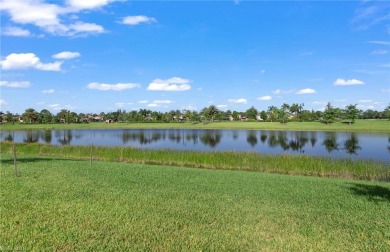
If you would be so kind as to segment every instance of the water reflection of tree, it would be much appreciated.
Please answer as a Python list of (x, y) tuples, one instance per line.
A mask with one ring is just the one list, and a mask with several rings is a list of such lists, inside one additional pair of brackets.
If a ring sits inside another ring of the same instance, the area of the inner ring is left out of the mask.
[(26, 134), (23, 140), (26, 143), (34, 143), (39, 141), (39, 131), (28, 130), (30, 131), (25, 131)]
[(294, 132), (294, 139), (291, 139), (289, 142), (289, 147), (294, 151), (298, 151), (302, 153), (304, 152), (303, 148), (309, 140), (307, 136), (306, 132)]
[(261, 133), (260, 140), (263, 144), (264, 143), (267, 141), (268, 135), (263, 133)]
[(131, 141), (133, 142), (137, 142), (142, 145), (144, 145), (151, 144), (151, 143), (159, 141), (162, 138), (166, 136), (160, 132), (154, 132), (150, 134), (146, 133), (148, 132), (141, 131), (139, 132), (123, 132), (121, 135), (123, 143), (126, 144)]
[(257, 144), (257, 140), (256, 133), (253, 131), (248, 131), (247, 134), (247, 142), (253, 147)]
[(73, 135), (72, 130), (65, 130), (64, 130), (62, 135), (61, 132), (63, 131), (57, 131), (60, 133), (55, 135), (59, 136), (57, 138), (58, 142), (62, 145), (69, 145), (71, 142), (73, 138)]
[(220, 143), (221, 139), (221, 133), (218, 131), (206, 131), (201, 135), (200, 139), (202, 143), (211, 147), (215, 147), (216, 146)]
[(47, 144), (51, 144), (52, 138), (51, 130), (45, 130), (42, 135), (43, 135), (42, 138)]
[(339, 149), (339, 144), (337, 142), (337, 134), (334, 132), (327, 132), (325, 136), (325, 138), (322, 144), (323, 146), (324, 144), (325, 148), (328, 152), (329, 153), (336, 150), (337, 152)]
[(311, 132), (310, 140), (312, 148), (313, 147), (315, 147), (317, 140), (315, 133), (316, 132)]
[(197, 144), (198, 142), (198, 131), (190, 131), (192, 132), (187, 132), (186, 137), (186, 139), (188, 142), (191, 141), (194, 143), (192, 144)]
[(347, 153), (350, 154), (357, 154), (357, 151), (361, 149), (361, 146), (359, 146), (359, 141), (356, 134), (355, 133), (351, 133), (349, 139), (345, 140), (344, 144), (344, 148)]
[(5, 136), (7, 137), (4, 137), (4, 141), (8, 141), (12, 142), (14, 139), (13, 134), (10, 133), (12, 132), (7, 132), (9, 133)]

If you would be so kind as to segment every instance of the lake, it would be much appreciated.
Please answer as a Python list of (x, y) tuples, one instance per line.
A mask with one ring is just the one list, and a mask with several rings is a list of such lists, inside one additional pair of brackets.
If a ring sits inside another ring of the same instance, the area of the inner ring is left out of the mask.
[(115, 129), (109, 130), (35, 130), (8, 132), (0, 131), (0, 141), (10, 141), (30, 143), (36, 142), (57, 145), (85, 145), (114, 146), (129, 146), (139, 148), (210, 151), (224, 151), (228, 150), (243, 151), (250, 151), (269, 154), (300, 154), (338, 158), (370, 159), (390, 162), (390, 135), (385, 133), (364, 133), (299, 131), (241, 130), (190, 130), (182, 129), (178, 130), (166, 129)]

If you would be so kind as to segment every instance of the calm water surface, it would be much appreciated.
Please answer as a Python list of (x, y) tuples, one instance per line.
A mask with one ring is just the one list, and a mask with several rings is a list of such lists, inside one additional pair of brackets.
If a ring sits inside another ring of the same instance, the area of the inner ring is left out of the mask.
[(338, 158), (371, 159), (385, 161), (390, 161), (390, 135), (385, 133), (363, 133), (329, 132), (269, 131), (223, 130), (175, 130), (129, 129), (123, 130), (117, 129), (109, 130), (37, 130), (8, 132), (0, 131), (0, 140), (31, 143), (36, 142), (57, 145), (88, 145), (92, 144), (103, 146), (128, 146), (140, 148), (157, 149), (192, 150), (209, 151), (222, 151), (226, 150), (245, 151), (252, 151), (261, 153), (276, 154), (286, 153), (291, 154), (303, 154), (317, 156), (324, 156)]

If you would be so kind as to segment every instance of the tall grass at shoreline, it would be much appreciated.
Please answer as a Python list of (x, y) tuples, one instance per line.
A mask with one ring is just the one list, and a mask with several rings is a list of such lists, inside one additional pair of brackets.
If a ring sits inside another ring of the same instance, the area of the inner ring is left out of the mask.
[[(188, 151), (163, 150), (138, 149), (130, 147), (110, 147), (94, 146), (92, 150), (92, 156), (93, 160), (142, 164), (164, 165), (211, 169), (253, 171), (286, 174), (315, 176), (365, 180), (390, 181), (390, 163), (370, 160), (335, 159), (302, 155), (297, 156), (293, 155), (272, 155), (260, 154), (252, 152), (238, 152), (234, 151), (214, 152)], [(69, 159), (90, 159), (91, 146), (56, 146), (36, 143), (32, 144), (27, 144), (21, 143), (16, 145), (17, 154), (55, 157)], [(7, 142), (1, 142), (1, 153), (11, 154), (13, 143)]]

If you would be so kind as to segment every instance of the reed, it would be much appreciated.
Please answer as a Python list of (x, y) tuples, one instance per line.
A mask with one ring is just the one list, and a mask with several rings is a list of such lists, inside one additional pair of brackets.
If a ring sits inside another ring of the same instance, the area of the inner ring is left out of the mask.
[[(214, 152), (189, 151), (140, 149), (129, 147), (111, 147), (93, 146), (93, 160), (142, 164), (165, 165), (199, 168), (225, 170), (237, 170), (274, 173), (326, 177), (366, 180), (390, 181), (390, 163), (370, 160), (334, 159), (322, 157), (315, 157), (304, 155), (272, 155), (260, 154), (252, 152), (238, 152), (234, 151)], [(91, 146), (56, 146), (36, 143), (32, 144), (21, 143), (16, 145), (16, 150), (18, 154), (22, 154), (53, 157), (71, 159), (80, 159), (89, 160), (91, 156)], [(12, 148), (13, 144), (9, 142), (1, 142), (1, 153), (12, 154)]]

